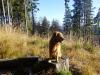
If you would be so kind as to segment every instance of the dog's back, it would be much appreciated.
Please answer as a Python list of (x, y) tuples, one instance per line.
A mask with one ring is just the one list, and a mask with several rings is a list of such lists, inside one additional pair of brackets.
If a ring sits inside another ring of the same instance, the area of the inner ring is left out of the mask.
[(50, 40), (49, 45), (49, 50), (50, 58), (52, 59), (56, 59), (60, 57), (61, 57), (61, 44), (60, 46), (61, 42), (62, 40), (63, 42), (63, 38), (62, 33), (55, 31), (57, 32), (54, 32)]

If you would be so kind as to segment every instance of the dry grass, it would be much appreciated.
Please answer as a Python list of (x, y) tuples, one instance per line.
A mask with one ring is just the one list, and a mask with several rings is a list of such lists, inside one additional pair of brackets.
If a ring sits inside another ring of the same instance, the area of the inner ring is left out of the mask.
[(5, 29), (1, 29), (0, 32), (0, 58), (13, 58), (20, 57), (25, 55), (25, 51), (27, 54), (27, 47), (26, 49), (27, 41), (27, 36), (24, 34), (20, 32), (10, 31), (6, 29), (5, 31)]
[[(91, 45), (91, 42), (89, 46), (89, 43), (88, 43), (84, 45), (84, 41), (82, 41), (82, 39), (77, 40), (79, 41), (75, 40), (71, 40), (73, 39), (69, 40), (67, 39), (64, 43), (64, 47), (68, 47), (66, 49), (68, 50), (64, 50), (65, 55), (67, 55), (70, 59), (70, 65), (71, 65), (75, 66), (73, 67), (79, 69), (82, 74), (83, 75), (100, 75), (100, 48), (97, 48)], [(85, 46), (87, 47), (84, 47)], [(94, 51), (91, 51), (92, 50)]]
[(6, 28), (5, 30), (5, 28), (1, 28), (0, 31), (0, 58), (3, 59), (12, 58), (10, 59), (15, 58), (29, 56), (31, 56), (36, 55), (34, 56), (48, 57), (48, 39), (41, 38), (37, 36), (28, 37), (27, 35), (19, 31), (11, 30), (10, 28)]
[[(42, 38), (38, 36), (27, 37), (27, 35), (18, 31), (11, 30), (7, 29), (5, 31), (4, 27), (3, 29), (0, 29), (0, 58), (3, 59), (11, 58), (11, 59), (20, 57), (33, 56), (33, 55), (38, 56), (45, 58), (48, 58), (49, 56), (48, 51), (49, 53), (48, 48), (48, 43), (49, 39), (45, 38)], [(88, 45), (86, 44), (84, 44), (84, 42), (81, 37), (81, 39), (78, 40), (68, 39), (65, 40), (62, 45), (63, 54), (68, 56), (70, 59), (70, 64), (76, 66), (74, 67), (79, 68), (82, 74), (83, 75), (98, 75), (96, 74), (100, 75), (100, 48), (97, 49), (92, 47), (93, 46), (88, 43)], [(93, 50), (93, 53), (91, 53), (91, 50)], [(89, 51), (90, 49), (90, 53)]]

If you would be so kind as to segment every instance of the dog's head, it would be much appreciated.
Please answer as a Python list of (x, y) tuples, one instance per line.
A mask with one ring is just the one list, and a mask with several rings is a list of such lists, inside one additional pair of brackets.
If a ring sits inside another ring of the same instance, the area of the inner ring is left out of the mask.
[(52, 39), (56, 42), (62, 42), (64, 39), (64, 37), (62, 33), (61, 32), (55, 31), (53, 34)]

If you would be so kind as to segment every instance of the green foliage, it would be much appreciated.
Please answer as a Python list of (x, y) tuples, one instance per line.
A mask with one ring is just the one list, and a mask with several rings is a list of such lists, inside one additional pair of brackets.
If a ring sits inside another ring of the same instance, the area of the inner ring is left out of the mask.
[(46, 17), (44, 17), (42, 23), (42, 34), (46, 35), (47, 33), (48, 35), (49, 28), (49, 24), (50, 26), (49, 22)]
[(31, 43), (31, 44), (41, 47), (48, 47), (48, 42), (44, 40), (40, 39), (35, 39), (37, 40), (33, 40)]
[(12, 13), (13, 11), (12, 15), (13, 13), (13, 20), (18, 20), (26, 18), (25, 17), (25, 13), (24, 15), (25, 11), (24, 13), (25, 9), (24, 6), (24, 0), (20, 0), (20, 1), (13, 0), (11, 3), (11, 4), (13, 7)]
[(55, 31), (59, 31), (60, 30), (60, 26), (58, 20), (53, 20), (50, 28), (51, 33)]
[(63, 51), (70, 50), (72, 50), (72, 48), (68, 46), (65, 45), (67, 44), (62, 44), (61, 46)]
[(80, 33), (80, 22), (81, 18), (79, 18), (83, 15), (81, 15), (82, 7), (81, 1), (82, 2), (81, 0), (74, 0), (74, 4), (73, 7), (74, 5), (73, 14), (72, 20), (73, 18), (72, 22), (73, 20), (72, 30), (73, 28), (73, 35), (77, 35), (76, 36), (80, 34), (79, 31)]
[[(25, 30), (27, 29), (25, 25), (26, 21), (25, 20), (29, 21), (27, 20), (30, 19), (31, 19), (32, 21), (33, 17), (32, 20), (30, 14), (31, 15), (33, 16), (33, 13), (35, 14), (35, 12), (39, 10), (37, 7), (38, 2), (37, 4), (38, 0), (7, 0), (3, 0), (4, 4), (5, 9), (4, 7), (4, 9), (6, 14), (5, 15), (6, 17), (10, 16), (12, 21), (12, 24), (13, 26), (18, 28), (21, 27), (23, 31), (27, 31)], [(2, 14), (0, 16), (3, 16), (4, 13), (3, 10), (1, 10), (0, 14)], [(8, 8), (7, 1), (9, 2), (9, 13), (11, 14), (8, 14)], [(1, 6), (0, 4), (0, 9), (2, 9), (2, 1), (2, 0), (0, 2)], [(25, 12), (27, 17), (26, 19), (25, 14)], [(30, 12), (34, 12), (32, 13), (30, 13)], [(26, 11), (25, 9), (26, 7)]]
[(77, 43), (72, 47), (76, 49), (74, 50), (80, 49), (83, 47), (78, 43)]
[(56, 74), (58, 75), (72, 75), (70, 71), (66, 70), (61, 70), (61, 71)]
[[(94, 17), (94, 23), (99, 26), (100, 24), (100, 19), (99, 21), (100, 15), (100, 7), (97, 13), (96, 17)], [(100, 28), (96, 29), (99, 30), (100, 30)]]
[[(92, 21), (92, 16), (91, 18), (92, 14), (91, 15), (92, 11), (92, 0), (74, 0), (74, 4), (73, 7), (74, 7), (73, 11), (73, 15), (72, 19), (73, 25), (72, 24), (73, 35), (77, 36), (75, 37), (80, 37), (81, 33), (81, 27), (84, 28), (83, 32), (84, 30), (83, 34), (85, 34), (82, 36), (86, 36), (87, 34), (87, 36), (91, 35), (91, 31)], [(86, 15), (83, 15), (84, 14)]]
[(64, 20), (64, 24), (63, 25), (64, 31), (66, 34), (70, 34), (71, 26), (71, 11), (68, 5), (69, 1), (70, 0), (65, 0), (65, 11)]
[(94, 48), (93, 44), (89, 43), (85, 43), (83, 46), (84, 49), (90, 52), (94, 52), (95, 49)]
[(38, 24), (38, 28), (37, 29), (40, 35), (47, 35), (49, 32), (49, 28), (50, 24), (46, 17), (44, 17), (41, 24), (40, 23), (39, 21)]

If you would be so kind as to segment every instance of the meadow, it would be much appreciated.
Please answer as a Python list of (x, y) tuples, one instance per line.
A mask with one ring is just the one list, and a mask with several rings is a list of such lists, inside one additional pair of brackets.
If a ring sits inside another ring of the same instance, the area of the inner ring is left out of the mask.
[[(21, 57), (36, 56), (38, 56), (44, 58), (44, 59), (49, 57), (49, 53), (47, 52), (49, 52), (48, 48), (49, 44), (48, 44), (50, 37), (47, 38), (38, 36), (39, 35), (28, 36), (24, 33), (16, 30), (8, 29), (10, 28), (4, 29), (6, 28), (1, 28), (0, 31), (0, 59), (13, 59)], [(69, 57), (71, 70), (74, 70), (79, 72), (83, 75), (100, 75), (100, 48), (98, 47), (93, 46), (90, 42), (84, 43), (83, 39), (81, 38), (77, 40), (78, 39), (73, 39), (73, 37), (70, 38), (66, 37), (64, 41), (62, 43), (62, 51), (63, 55)]]

